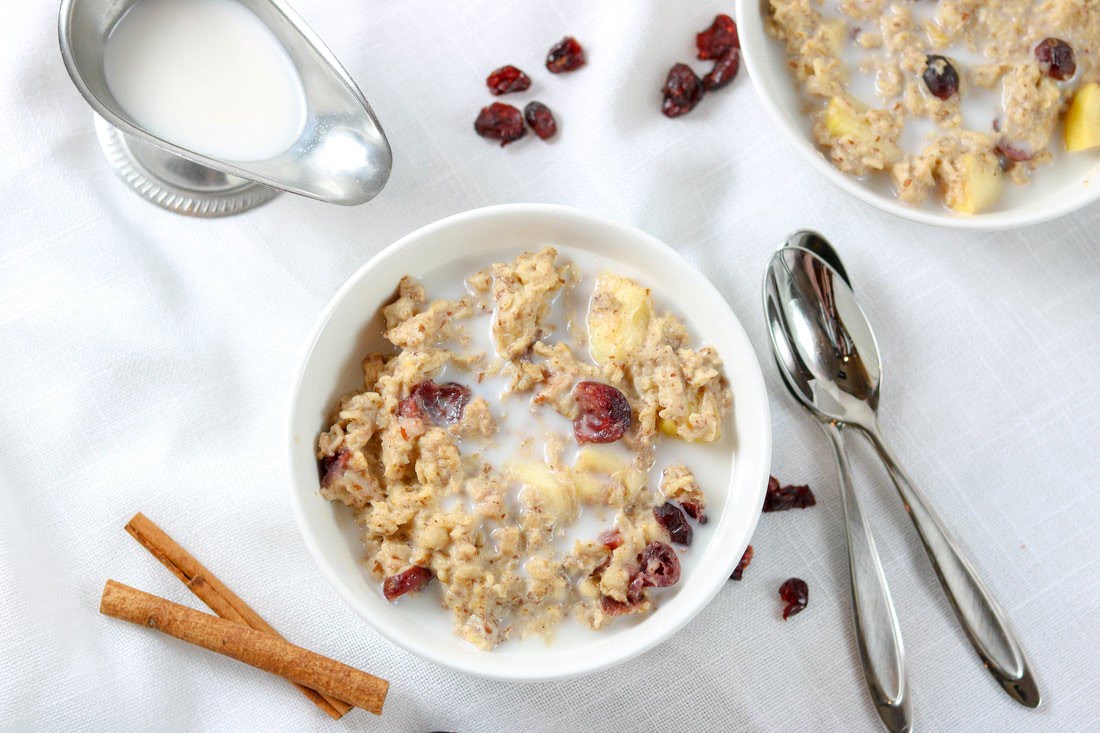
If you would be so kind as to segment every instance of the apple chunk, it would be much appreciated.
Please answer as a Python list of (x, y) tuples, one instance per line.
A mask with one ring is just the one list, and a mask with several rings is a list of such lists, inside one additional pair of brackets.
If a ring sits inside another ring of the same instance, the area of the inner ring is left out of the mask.
[(1073, 152), (1100, 146), (1100, 83), (1086, 83), (1075, 93), (1064, 119), (1065, 150)]

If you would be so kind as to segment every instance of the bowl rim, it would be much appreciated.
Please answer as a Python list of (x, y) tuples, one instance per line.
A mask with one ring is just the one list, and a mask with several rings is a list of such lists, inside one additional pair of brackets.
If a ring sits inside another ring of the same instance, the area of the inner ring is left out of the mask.
[(1063, 216), (1094, 202), (1100, 197), (1100, 185), (1084, 186), (1061, 202), (1029, 213), (1021, 213), (1011, 210), (962, 215), (924, 210), (886, 197), (861, 184), (859, 179), (844, 173), (830, 163), (807, 136), (794, 127), (779, 104), (768, 85), (756, 81), (764, 78), (761, 61), (759, 66), (757, 56), (758, 42), (771, 42), (764, 29), (759, 0), (735, 0), (735, 13), (741, 45), (741, 54), (749, 77), (754, 81), (753, 86), (772, 120), (777, 124), (803, 157), (816, 170), (844, 191), (861, 201), (880, 210), (906, 220), (944, 228), (977, 231), (994, 231), (1031, 226)]
[[(762, 509), (751, 512), (742, 545), (707, 582), (706, 570), (701, 564), (692, 577), (698, 576), (693, 602), (663, 625), (643, 636), (641, 627), (624, 631), (619, 643), (611, 653), (562, 664), (549, 672), (537, 665), (511, 665), (507, 671), (467, 663), (467, 658), (456, 660), (434, 650), (429, 640), (417, 640), (389, 625), (384, 618), (374, 617), (329, 561), (310, 528), (305, 512), (305, 495), (295, 476), (295, 427), (304, 377), (320, 336), (344, 299), (381, 263), (439, 231), (479, 219), (528, 214), (570, 219), (644, 241), (656, 251), (677, 260), (698, 277), (700, 287), (709, 290), (708, 297), (717, 297), (725, 304), (733, 327), (729, 337), (741, 342), (743, 353), (751, 355), (746, 381), (738, 385), (739, 395), (750, 389), (759, 405), (760, 471), (749, 483), (757, 488), (753, 506), (761, 507), (771, 471), (772, 441), (770, 406), (761, 366), (743, 325), (722, 294), (707, 277), (671, 246), (642, 230), (585, 210), (557, 204), (514, 203), (481, 207), (445, 217), (409, 232), (371, 257), (345, 281), (327, 303), (310, 332), (296, 370), (287, 405), (286, 424), (288, 487), (296, 525), (313, 561), (331, 587), (360, 618), (391, 643), (432, 663), (474, 676), (505, 681), (538, 681), (568, 679), (612, 667), (642, 654), (672, 636), (707, 606), (725, 583), (756, 529)], [(734, 485), (736, 474), (731, 472), (727, 490)]]

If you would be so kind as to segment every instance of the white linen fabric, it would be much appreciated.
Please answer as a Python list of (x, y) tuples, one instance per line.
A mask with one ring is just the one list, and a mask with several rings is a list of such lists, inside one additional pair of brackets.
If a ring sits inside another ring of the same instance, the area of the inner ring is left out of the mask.
[[(877, 729), (853, 641), (842, 518), (831, 457), (820, 431), (787, 397), (771, 362), (760, 304), (761, 274), (772, 249), (796, 227), (818, 228), (838, 245), (878, 334), (885, 364), (882, 423), (896, 451), (956, 534), (1019, 631), (1047, 699), (1037, 712), (1011, 702), (981, 667), (939, 588), (904, 510), (868, 450), (856, 443), (856, 480), (872, 522), (906, 641), (917, 727), (926, 732), (1096, 729), (1098, 580), (1100, 368), (1100, 206), (1040, 226), (998, 234), (962, 233), (905, 223), (857, 202), (808, 169), (769, 121), (746, 75), (677, 121), (661, 116), (659, 88), (672, 62), (693, 60), (693, 35), (732, 3), (546, 1), (541, 3), (297, 0), (295, 4), (356, 78), (384, 124), (396, 155), (392, 180), (376, 201), (346, 210), (287, 195), (244, 216), (204, 222), (164, 213), (127, 190), (107, 166), (94, 139), (89, 109), (69, 81), (56, 48), (55, 2), (9, 2), (0, 32), (0, 633), (0, 726), (1, 730), (726, 731)], [(670, 243), (714, 281), (750, 332), (772, 393), (775, 474), (785, 482), (811, 483), (819, 499), (816, 508), (763, 516), (753, 541), (756, 557), (740, 583), (731, 582), (695, 620), (657, 649), (604, 673), (558, 683), (510, 684), (466, 677), (411, 656), (382, 638), (344, 604), (314, 568), (291, 517), (283, 442), (290, 383), (308, 333), (326, 301), (354, 270), (396, 238), (441, 217), (483, 205), (517, 201), (571, 204), (635, 225)], [(202, 605), (121, 529), (138, 509), (160, 523), (291, 640), (392, 680), (384, 716), (355, 711), (334, 725), (287, 683), (225, 658), (97, 614), (98, 599), (108, 576), (194, 607)], [(472, 119), (492, 98), (483, 84), (488, 71), (510, 62), (534, 78), (532, 91), (503, 101), (542, 100), (558, 114), (560, 133), (550, 144), (530, 137), (503, 150), (473, 134)], [(588, 48), (589, 65), (572, 75), (552, 76), (541, 65), (547, 48), (568, 33)], [(811, 591), (808, 610), (784, 623), (776, 588), (790, 575), (805, 578)]]

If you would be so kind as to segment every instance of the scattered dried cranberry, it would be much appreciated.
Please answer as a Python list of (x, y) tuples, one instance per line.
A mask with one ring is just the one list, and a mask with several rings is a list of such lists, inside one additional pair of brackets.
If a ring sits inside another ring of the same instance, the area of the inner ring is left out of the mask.
[(667, 502), (653, 509), (654, 515), (658, 523), (668, 531), (673, 542), (687, 546), (691, 545), (693, 537), (693, 531), (683, 512), (674, 504)]
[(621, 439), (631, 425), (631, 411), (628, 401), (621, 391), (607, 384), (590, 381), (582, 381), (575, 386), (572, 393), (578, 407), (578, 413), (573, 422), (574, 433), (578, 444), (591, 443), (609, 443)]
[(350, 457), (349, 451), (343, 451), (333, 456), (326, 456), (321, 459), (320, 467), (322, 475), (321, 484), (322, 487), (327, 487), (344, 472), (347, 463)]
[(654, 541), (648, 544), (640, 556), (642, 585), (662, 588), (673, 585), (680, 579), (681, 570), (678, 557), (672, 547), (662, 542)]
[(1076, 64), (1074, 51), (1068, 43), (1060, 39), (1054, 38), (1046, 38), (1035, 47), (1035, 54), (1042, 70), (1050, 77), (1059, 80), (1067, 80), (1076, 73)]
[(426, 380), (414, 385), (408, 398), (399, 404), (398, 411), (401, 416), (418, 416), (422, 410), (435, 422), (450, 424), (458, 422), (462, 417), (465, 408), (471, 397), (471, 391), (466, 387), (457, 383), (447, 383), (440, 385), (431, 380)]
[(700, 60), (719, 59), (731, 49), (740, 49), (737, 27), (735, 21), (727, 15), (719, 14), (715, 18), (711, 26), (707, 29), (697, 34), (696, 41), (698, 52), (697, 56)]
[(732, 573), (729, 579), (740, 581), (744, 570), (752, 561), (754, 553), (752, 545), (750, 543), (747, 547), (736, 567)]
[(502, 147), (523, 137), (526, 133), (523, 116), (519, 109), (511, 105), (497, 102), (481, 109), (474, 125), (477, 134), (488, 139), (499, 140)]
[(386, 577), (383, 582), (383, 592), (386, 599), (392, 601), (399, 597), (408, 593), (417, 591), (429, 582), (433, 576), (429, 569), (418, 566), (413, 566), (397, 574)]
[(622, 536), (617, 528), (602, 531), (597, 535), (597, 540), (606, 547), (612, 551), (622, 545)]
[(705, 89), (700, 79), (690, 67), (682, 63), (677, 63), (670, 69), (663, 90), (662, 112), (668, 117), (676, 117), (690, 112), (704, 96)]
[(808, 601), (808, 587), (805, 581), (798, 578), (789, 578), (780, 586), (779, 593), (780, 597), (786, 604), (783, 610), (783, 618), (785, 621), (788, 617), (799, 613), (806, 608)]
[(813, 493), (807, 485), (791, 485), (780, 487), (778, 480), (772, 475), (769, 480), (763, 507), (763, 512), (770, 512), (783, 511), (794, 508), (806, 508), (817, 504)]
[(567, 36), (551, 48), (546, 59), (546, 68), (552, 73), (560, 73), (572, 71), (584, 65), (586, 61), (584, 49), (575, 38)]
[(531, 80), (523, 71), (512, 65), (507, 65), (494, 70), (487, 78), (486, 83), (493, 95), (500, 95), (508, 93), (524, 91), (531, 86)]
[(703, 508), (698, 502), (686, 501), (681, 503), (681, 506), (685, 513), (700, 524), (707, 524), (708, 518)]
[(714, 91), (722, 88), (729, 84), (737, 75), (739, 68), (739, 49), (731, 48), (722, 55), (715, 63), (711, 71), (704, 76), (702, 82), (706, 91)]
[(527, 123), (540, 139), (546, 140), (555, 135), (557, 131), (556, 121), (552, 112), (547, 106), (537, 101), (532, 101), (525, 106), (524, 115)]
[(923, 73), (922, 77), (930, 93), (939, 99), (946, 100), (956, 93), (959, 87), (959, 77), (955, 68), (945, 57), (938, 55), (927, 55), (926, 60), (926, 68)]

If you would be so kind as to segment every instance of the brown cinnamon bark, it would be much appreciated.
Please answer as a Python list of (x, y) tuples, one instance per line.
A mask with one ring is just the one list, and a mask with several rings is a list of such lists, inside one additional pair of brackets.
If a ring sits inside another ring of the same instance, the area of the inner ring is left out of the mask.
[[(221, 617), (278, 637), (284, 638), (231, 590), (158, 526), (139, 512), (125, 526), (126, 531), (130, 534), (160, 561), (209, 607)], [(341, 700), (323, 695), (307, 687), (296, 685), (319, 708), (334, 719), (339, 719), (353, 707)]]
[(380, 716), (388, 688), (388, 682), (339, 662), (294, 645), (279, 637), (160, 598), (109, 579), (101, 599), (100, 613), (154, 629), (187, 642), (219, 653), (338, 699), (344, 700)]

